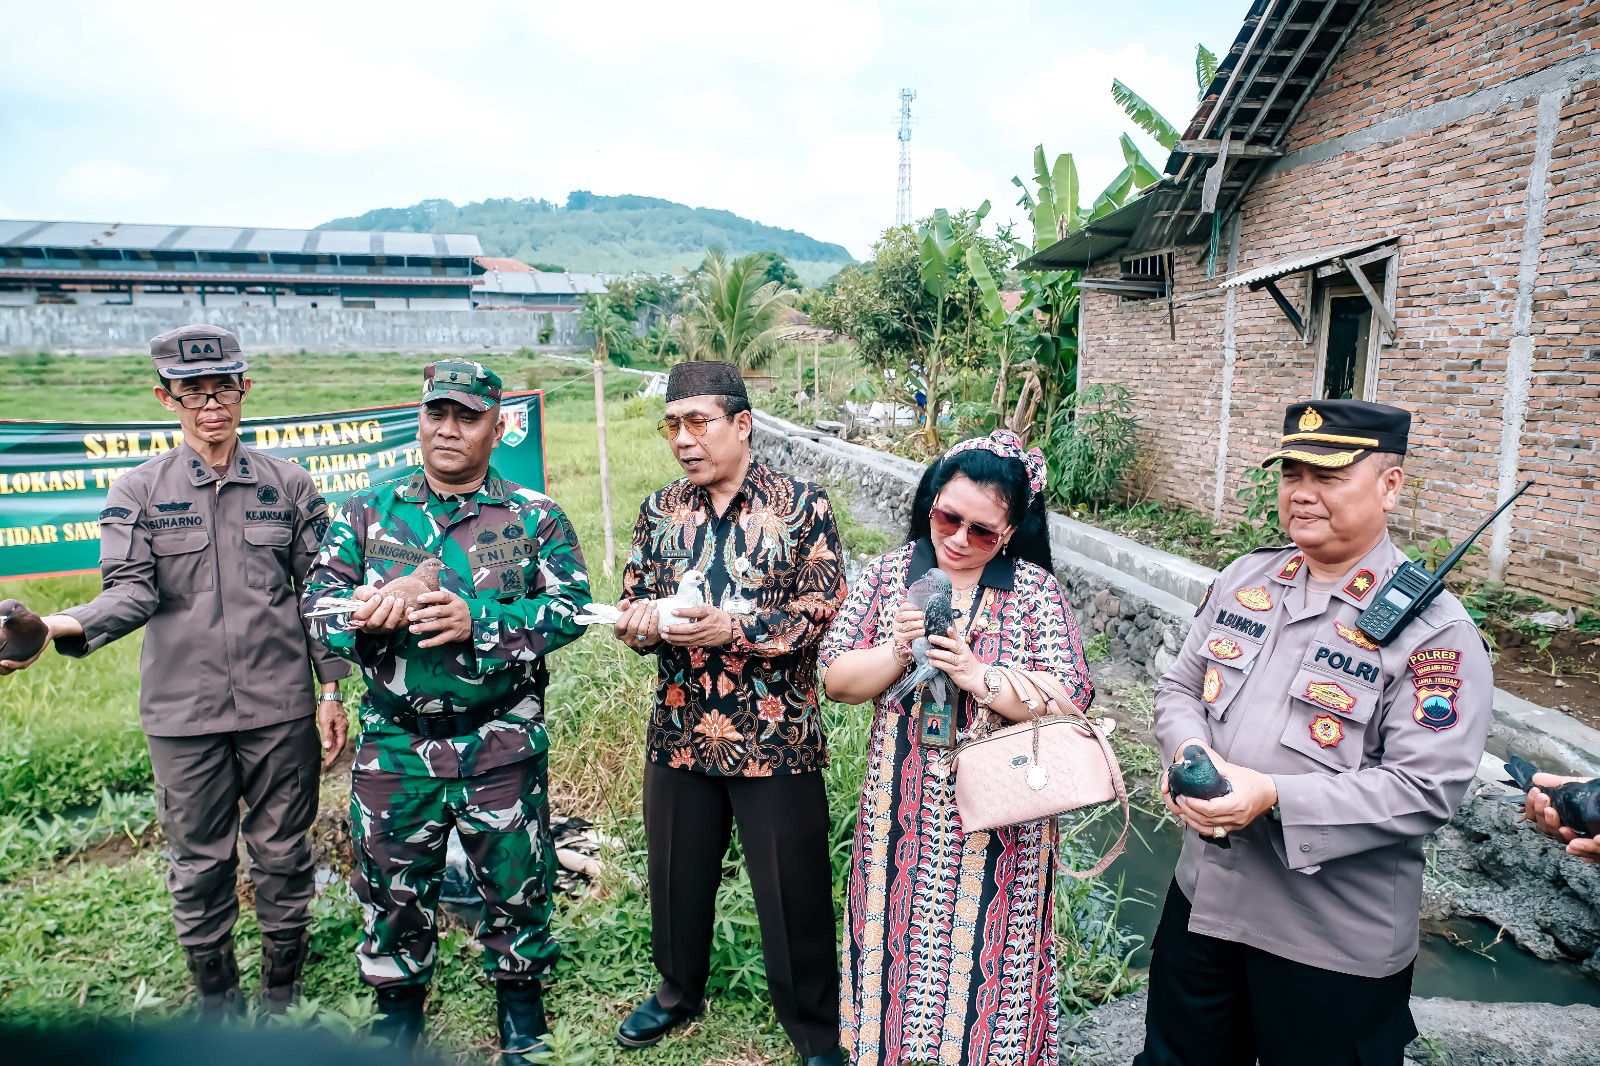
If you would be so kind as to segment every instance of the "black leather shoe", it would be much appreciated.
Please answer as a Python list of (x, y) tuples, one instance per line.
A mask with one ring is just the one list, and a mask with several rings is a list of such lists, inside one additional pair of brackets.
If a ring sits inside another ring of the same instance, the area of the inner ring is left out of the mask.
[(200, 1016), (202, 1021), (213, 1022), (242, 1016), (244, 1007), (239, 985), (239, 976), (232, 939), (230, 935), (212, 946), (200, 948), (186, 948), (186, 960), (200, 999)]
[(841, 1048), (836, 1047), (831, 1050), (822, 1054), (802, 1058), (802, 1066), (849, 1066)]
[(543, 1004), (541, 984), (537, 979), (503, 980), (496, 981), (498, 1031), (501, 1051), (500, 1066), (531, 1066), (528, 1056), (547, 1051), (543, 1038), (549, 1031)]
[(298, 1002), (302, 995), (303, 985), (302, 977), (308, 940), (308, 929), (301, 929), (263, 935), (261, 996), (264, 1009), (268, 1014), (283, 1014), (291, 1004)]
[(424, 1007), (428, 989), (427, 984), (407, 984), (380, 988), (377, 992), (379, 1015), (370, 1026), (369, 1035), (396, 1049), (407, 1051), (414, 1049), (420, 1038), (425, 1024)]
[(704, 1013), (704, 1003), (688, 1008), (681, 1008), (674, 1011), (663, 1008), (653, 994), (635, 1009), (619, 1026), (616, 1036), (618, 1041), (623, 1047), (636, 1049), (650, 1047), (660, 1042), (673, 1028), (698, 1018)]

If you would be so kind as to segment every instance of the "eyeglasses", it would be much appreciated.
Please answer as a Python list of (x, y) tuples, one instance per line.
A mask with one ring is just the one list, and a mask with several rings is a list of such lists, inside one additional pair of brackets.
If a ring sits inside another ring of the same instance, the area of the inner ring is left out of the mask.
[(244, 390), (236, 388), (225, 388), (213, 392), (193, 391), (180, 393), (168, 392), (183, 407), (189, 409), (203, 409), (209, 400), (214, 398), (220, 406), (231, 406), (239, 404), (245, 395)]
[(727, 416), (706, 417), (702, 416), (690, 416), (683, 418), (675, 416), (666, 416), (657, 423), (657, 430), (663, 438), (670, 441), (676, 438), (681, 428), (687, 427), (693, 437), (699, 438), (705, 436), (709, 424)]
[(964, 525), (967, 530), (967, 539), (974, 547), (985, 551), (994, 549), (999, 543), (1003, 534), (981, 524), (968, 522), (960, 515), (934, 505), (930, 510), (930, 526), (943, 537), (954, 536)]

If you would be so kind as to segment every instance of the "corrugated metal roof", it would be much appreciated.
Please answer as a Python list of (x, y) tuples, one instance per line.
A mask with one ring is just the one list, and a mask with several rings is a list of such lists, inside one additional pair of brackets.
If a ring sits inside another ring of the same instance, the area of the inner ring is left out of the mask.
[(476, 287), (482, 275), (431, 275), (263, 273), (239, 271), (205, 271), (90, 269), (53, 269), (47, 270), (0, 268), (0, 280), (58, 281), (67, 282), (136, 284), (154, 286), (182, 283), (201, 283), (224, 286), (297, 285), (360, 285), (393, 286)]
[(0, 221), (0, 247), (44, 247), (70, 249), (111, 249), (129, 251), (164, 249), (204, 252), (304, 253), (434, 257), (476, 257), (484, 253), (476, 235), (367, 231), (305, 230), (48, 221), (4, 219)]
[(1119, 208), (1090, 222), (1064, 239), (1041, 250), (1018, 264), (1018, 270), (1046, 270), (1081, 269), (1123, 247), (1144, 220), (1153, 202), (1149, 196), (1142, 196)]
[(1396, 239), (1390, 234), (1332, 247), (1322, 246), (1315, 250), (1297, 255), (1281, 258), (1221, 282), (1219, 288), (1226, 289), (1257, 285), (1268, 280), (1315, 268), (1338, 259), (1353, 255)]
[(507, 271), (492, 270), (478, 277), (482, 283), (481, 292), (533, 295), (568, 294), (592, 294), (606, 292), (605, 279), (603, 275), (529, 271)]

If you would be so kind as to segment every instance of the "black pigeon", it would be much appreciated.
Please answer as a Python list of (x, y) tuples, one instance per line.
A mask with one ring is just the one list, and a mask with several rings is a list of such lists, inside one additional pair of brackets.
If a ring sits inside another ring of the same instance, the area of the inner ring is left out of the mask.
[(0, 661), (27, 662), (40, 653), (49, 639), (49, 628), (42, 618), (13, 598), (0, 602)]
[[(1600, 777), (1585, 781), (1569, 782), (1553, 788), (1541, 788), (1556, 811), (1561, 825), (1584, 837), (1600, 836)], [(1515, 755), (1510, 755), (1504, 767), (1510, 779), (1505, 782), (1525, 792), (1534, 787), (1532, 777), (1540, 772), (1533, 764)]]
[[(1214, 799), (1232, 793), (1232, 785), (1219, 771), (1203, 747), (1191, 744), (1183, 750), (1181, 759), (1170, 766), (1167, 771), (1168, 790), (1172, 797), (1186, 796), (1194, 799), (1207, 800)], [(1201, 835), (1201, 839), (1222, 848), (1231, 848), (1231, 842), (1226, 836), (1218, 838)]]

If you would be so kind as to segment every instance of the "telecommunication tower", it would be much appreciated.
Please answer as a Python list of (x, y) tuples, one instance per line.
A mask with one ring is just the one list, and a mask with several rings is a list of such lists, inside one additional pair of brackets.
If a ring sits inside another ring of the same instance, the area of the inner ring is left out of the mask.
[(911, 113), (911, 104), (916, 97), (915, 91), (904, 87), (900, 92), (901, 107), (899, 116), (898, 137), (900, 143), (895, 224), (899, 226), (911, 224), (913, 218), (912, 211), (911, 163), (909, 149), (913, 120)]

